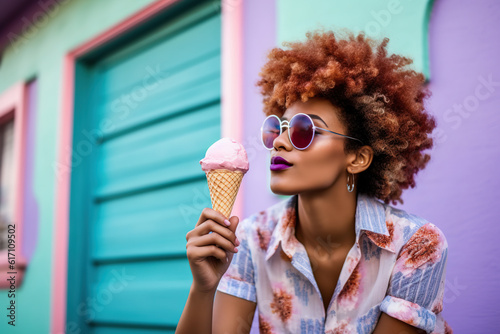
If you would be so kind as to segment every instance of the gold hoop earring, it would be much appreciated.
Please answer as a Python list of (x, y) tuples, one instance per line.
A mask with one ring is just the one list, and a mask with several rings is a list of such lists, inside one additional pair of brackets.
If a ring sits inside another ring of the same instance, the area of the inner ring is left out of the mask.
[[(354, 179), (354, 175), (348, 172), (347, 179), (347, 188), (348, 192), (352, 192), (353, 191), (355, 186)], [(349, 182), (350, 184), (349, 180), (349, 176), (352, 175), (352, 181), (350, 185)]]

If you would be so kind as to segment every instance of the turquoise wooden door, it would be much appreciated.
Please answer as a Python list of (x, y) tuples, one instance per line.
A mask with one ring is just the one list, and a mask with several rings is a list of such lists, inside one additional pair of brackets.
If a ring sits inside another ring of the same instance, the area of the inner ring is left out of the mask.
[(119, 333), (173, 333), (186, 301), (192, 279), (186, 255), (186, 233), (194, 227), (202, 207), (210, 205), (206, 180), (199, 163), (209, 145), (220, 137), (220, 12), (212, 2), (202, 6), (186, 9), (157, 28), (127, 44), (123, 44), (105, 56), (82, 65), (80, 85), (87, 87), (86, 108), (76, 108), (74, 150), (87, 138), (92, 140), (92, 152), (82, 158), (81, 166), (77, 165), (72, 178), (72, 203), (70, 241), (70, 258), (68, 318), (85, 332), (100, 334)]

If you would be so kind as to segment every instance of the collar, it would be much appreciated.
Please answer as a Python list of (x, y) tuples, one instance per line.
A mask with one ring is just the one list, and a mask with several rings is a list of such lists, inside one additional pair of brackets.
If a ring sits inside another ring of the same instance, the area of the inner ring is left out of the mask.
[[(395, 248), (392, 241), (393, 233), (393, 229), (392, 222), (386, 222), (385, 205), (376, 199), (363, 194), (357, 194), (357, 203), (355, 217), (355, 223), (356, 243), (359, 244), (360, 235), (364, 231), (368, 238), (377, 246), (391, 252), (395, 253)], [(280, 243), (285, 254), (291, 259), (295, 251), (298, 241), (295, 236), (296, 217), (298, 196), (297, 194), (284, 201), (284, 205), (279, 215), (277, 224), (272, 234), (266, 254), (266, 261), (276, 252)]]

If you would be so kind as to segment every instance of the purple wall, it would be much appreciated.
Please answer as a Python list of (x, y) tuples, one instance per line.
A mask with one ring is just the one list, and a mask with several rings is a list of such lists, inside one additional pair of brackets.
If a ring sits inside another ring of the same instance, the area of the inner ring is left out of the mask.
[[(262, 107), (262, 100), (255, 83), (258, 79), (258, 73), (265, 62), (267, 52), (276, 45), (276, 14), (275, 1), (263, 0), (243, 1), (244, 25), (244, 60), (244, 68), (243, 72), (244, 88), (243, 100), (244, 124), (243, 143), (248, 155), (250, 167), (243, 181), (244, 202), (242, 219), (256, 212), (263, 210), (277, 201), (278, 197), (270, 191), (269, 182), (269, 151), (265, 150), (260, 140), (260, 127), (264, 118)], [(259, 333), (258, 324), (258, 312), (256, 310), (252, 327), (251, 334)]]
[(23, 215), (24, 219), (23, 232), (23, 247), (22, 251), (25, 258), (30, 261), (36, 246), (38, 231), (38, 207), (35, 196), (33, 187), (34, 181), (34, 162), (36, 127), (36, 112), (38, 85), (36, 79), (28, 84), (27, 109), (27, 132), (28, 136), (26, 144), (27, 145), (25, 153), (26, 153), (25, 162), (26, 167), (25, 172), (24, 192), (23, 197)]
[(244, 201), (243, 218), (268, 207), (280, 199), (270, 191), (269, 182), (270, 173), (269, 166), (270, 153), (263, 146), (260, 140), (260, 128), (264, 119), (262, 99), (258, 89), (255, 85), (259, 78), (258, 74), (266, 60), (267, 52), (276, 46), (276, 14), (275, 1), (263, 0), (243, 1), (244, 23), (244, 70), (243, 74), (244, 86), (243, 104), (244, 108), (244, 127), (243, 142), (249, 158), (250, 168), (243, 181)]
[(430, 88), (433, 95), (427, 108), (437, 117), (439, 131), (436, 132), (436, 143), (429, 166), (417, 177), (417, 188), (405, 192), (403, 209), (421, 216), (434, 223), (442, 229), (448, 239), (449, 251), (443, 316), (457, 333), (498, 333), (498, 321), (500, 310), (498, 301), (500, 273), (497, 255), (499, 241), (495, 238), (500, 231), (500, 205), (496, 204), (500, 196), (500, 178), (497, 169), (500, 158), (500, 69), (499, 65), (500, 41), (497, 34), (500, 30), (500, 2), (495, 0), (473, 1), (436, 0), (434, 5), (429, 31), (430, 67), (431, 71)]

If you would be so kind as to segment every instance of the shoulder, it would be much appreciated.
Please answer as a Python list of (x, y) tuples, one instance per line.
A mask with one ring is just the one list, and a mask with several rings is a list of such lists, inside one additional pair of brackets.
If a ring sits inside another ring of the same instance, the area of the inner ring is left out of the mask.
[(401, 240), (403, 245), (414, 239), (419, 235), (425, 235), (431, 238), (436, 238), (446, 243), (446, 239), (444, 233), (433, 223), (419, 216), (407, 212), (401, 209), (395, 208), (387, 204), (383, 204), (385, 208), (386, 221), (391, 221), (396, 229), (400, 232)]
[(392, 224), (394, 232), (393, 241), (395, 245), (398, 256), (398, 261), (403, 262), (405, 267), (412, 270), (435, 263), (447, 256), (447, 252), (448, 244), (445, 235), (439, 227), (423, 218), (400, 209), (395, 208), (387, 204), (383, 204), (385, 208), (386, 218), (387, 225)]

